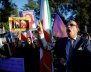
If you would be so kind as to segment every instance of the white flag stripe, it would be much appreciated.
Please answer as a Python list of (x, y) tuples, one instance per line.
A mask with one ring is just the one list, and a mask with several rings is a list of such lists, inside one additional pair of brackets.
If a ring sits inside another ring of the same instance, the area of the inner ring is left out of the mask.
[(45, 0), (41, 0), (41, 8), (40, 15), (40, 19), (43, 20), (43, 26), (44, 30), (48, 32), (49, 33), (50, 33), (49, 30), (50, 29), (49, 24), (48, 11), (47, 1)]

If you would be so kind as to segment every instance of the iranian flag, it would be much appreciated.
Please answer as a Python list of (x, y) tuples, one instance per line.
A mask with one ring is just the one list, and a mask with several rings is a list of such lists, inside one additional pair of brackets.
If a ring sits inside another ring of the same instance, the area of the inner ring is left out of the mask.
[(23, 41), (27, 41), (27, 33), (25, 32), (21, 32), (21, 38)]
[[(50, 13), (48, 0), (41, 0), (40, 11), (40, 20), (42, 21), (44, 32), (45, 38), (47, 42), (50, 42), (51, 40), (51, 20)], [(44, 53), (40, 53), (44, 55), (39, 55), (42, 56), (41, 62), (39, 63), (41, 63), (40, 66), (40, 72), (45, 72), (43, 71), (48, 72), (52, 72), (52, 58), (51, 51), (48, 51), (43, 49), (40, 51)]]
[(42, 22), (44, 30), (45, 37), (47, 42), (50, 42), (50, 40), (52, 36), (52, 34), (50, 33), (52, 33), (51, 30), (52, 30), (51, 27), (52, 27), (51, 24), (51, 18), (49, 6), (48, 0), (41, 0), (40, 13), (40, 19)]

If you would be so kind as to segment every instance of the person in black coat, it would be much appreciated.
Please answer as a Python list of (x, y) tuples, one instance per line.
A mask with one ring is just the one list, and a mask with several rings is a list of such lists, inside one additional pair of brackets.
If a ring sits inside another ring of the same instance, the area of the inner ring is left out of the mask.
[(32, 41), (31, 37), (28, 37), (27, 39), (27, 43), (25, 47), (24, 48), (24, 60), (25, 68), (25, 72), (39, 72), (39, 55), (38, 48), (35, 46), (34, 45)]
[[(78, 36), (78, 32), (79, 30), (78, 25), (75, 21), (71, 20), (72, 21), (68, 22), (67, 29), (68, 37), (59, 39), (56, 43), (55, 48), (55, 50), (59, 64), (58, 67), (58, 72), (91, 72), (91, 68), (90, 70), (91, 64), (91, 52), (90, 41), (87, 39), (83, 37)], [(69, 44), (69, 40), (72, 41), (70, 42), (74, 44), (72, 46), (70, 45), (72, 44), (68, 45)]]

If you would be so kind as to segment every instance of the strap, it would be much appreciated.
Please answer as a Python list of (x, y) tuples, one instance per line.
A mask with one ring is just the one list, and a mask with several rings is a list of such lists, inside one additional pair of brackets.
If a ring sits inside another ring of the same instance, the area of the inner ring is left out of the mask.
[(77, 48), (82, 47), (83, 48), (84, 47), (84, 43), (88, 41), (87, 40), (83, 38), (80, 38), (80, 39), (75, 48), (75, 49), (79, 49)]

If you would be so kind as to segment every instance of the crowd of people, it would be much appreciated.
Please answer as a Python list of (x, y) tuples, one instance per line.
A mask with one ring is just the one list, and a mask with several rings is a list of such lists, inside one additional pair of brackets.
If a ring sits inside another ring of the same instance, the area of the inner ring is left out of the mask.
[[(0, 55), (4, 57), (9, 57), (24, 58), (25, 70), (25, 72), (40, 72), (40, 48), (45, 49), (49, 51), (54, 50), (56, 54), (57, 58), (57, 63), (58, 61), (57, 68), (56, 72), (91, 72), (91, 68), (90, 70), (91, 64), (91, 45), (90, 40), (83, 35), (82, 36), (78, 35), (79, 29), (78, 23), (76, 21), (70, 20), (67, 24), (67, 31), (68, 37), (57, 39), (54, 43), (52, 40), (49, 44), (45, 39), (44, 34), (43, 27), (40, 21), (39, 22), (37, 29), (38, 29), (38, 33), (36, 41), (33, 42), (29, 36), (25, 42), (23, 42), (17, 38), (16, 37), (15, 42), (11, 42), (5, 43), (3, 47), (4, 47), (5, 50), (1, 50), (0, 48)], [(45, 69), (44, 72), (46, 72)]]

